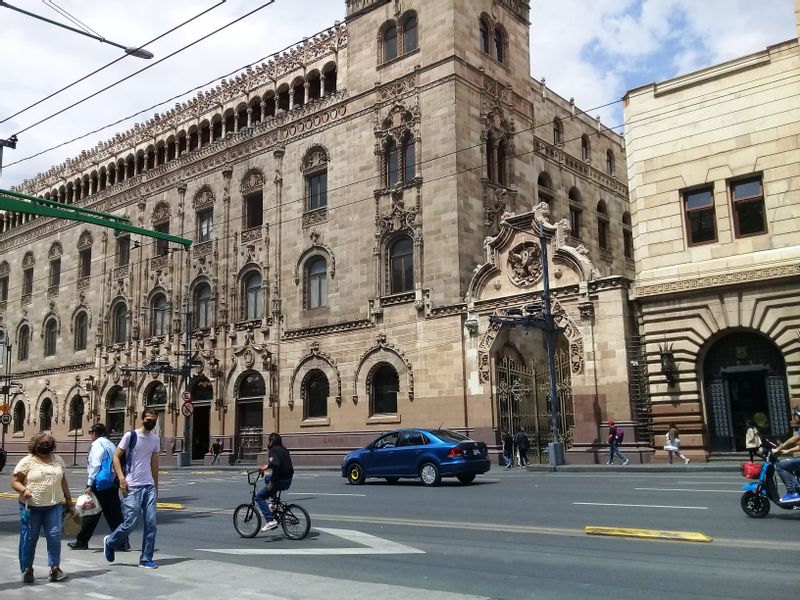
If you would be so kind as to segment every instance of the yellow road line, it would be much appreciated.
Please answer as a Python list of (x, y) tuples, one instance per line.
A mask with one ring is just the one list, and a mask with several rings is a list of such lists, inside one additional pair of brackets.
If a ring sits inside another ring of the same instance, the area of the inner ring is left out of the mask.
[(591, 526), (587, 526), (583, 529), (587, 535), (611, 536), (620, 537), (627, 537), (643, 539), (682, 541), (691, 542), (703, 542), (707, 543), (712, 542), (712, 538), (700, 532), (673, 531), (665, 530), (655, 530), (631, 528)]
[[(186, 505), (179, 503), (157, 502), (157, 509), (174, 510), (184, 510)], [(17, 500), (20, 496), (16, 493), (10, 492), (0, 492), (0, 499), (4, 499)]]

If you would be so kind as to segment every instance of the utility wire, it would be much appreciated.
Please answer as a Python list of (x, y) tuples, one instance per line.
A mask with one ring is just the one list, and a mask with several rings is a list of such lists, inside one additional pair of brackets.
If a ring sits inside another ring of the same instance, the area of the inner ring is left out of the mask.
[[(13, 118), (67, 90), (128, 57), (127, 53), (93, 71), (73, 82), (57, 90), (16, 112), (0, 120), (1, 124)], [(216, 8), (223, 4), (227, 0), (220, 0), (218, 3), (192, 17), (189, 19), (136, 48), (138, 50), (143, 48), (159, 40)]]
[(77, 101), (42, 119), (16, 132), (17, 136), (60, 115), (73, 108), (130, 79), (188, 49), (261, 10), (274, 3), (277, 0), (269, 0), (256, 8), (226, 24), (169, 54), (162, 58), (101, 89), (82, 99)]
[(74, 24), (89, 33), (101, 38), (104, 37), (73, 15), (58, 5), (52, 0), (41, 0), (45, 5), (66, 18)]

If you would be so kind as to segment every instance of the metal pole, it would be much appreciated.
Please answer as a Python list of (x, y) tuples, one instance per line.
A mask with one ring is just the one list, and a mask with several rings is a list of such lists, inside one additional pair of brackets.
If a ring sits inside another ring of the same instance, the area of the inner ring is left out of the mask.
[[(190, 353), (191, 333), (191, 314), (189, 308), (188, 298), (185, 304), (185, 340), (184, 357), (183, 374), (184, 384), (183, 389), (188, 391), (191, 371), (191, 357)], [(180, 466), (189, 467), (191, 464), (191, 439), (190, 441), (191, 428), (190, 417), (183, 415), (184, 419), (183, 440), (183, 451), (181, 454)]]
[[(3, 351), (5, 353), (4, 362), (4, 384), (3, 388), (4, 394), (4, 404), (8, 405), (9, 401), (11, 380), (11, 374), (10, 369), (12, 345), (7, 343), (8, 339), (6, 336)], [(7, 431), (8, 425), (4, 423), (2, 426), (2, 438), (0, 441), (0, 451), (5, 451), (5, 438)]]
[[(76, 421), (72, 423), (74, 430), (74, 440), (73, 457), (73, 461), (72, 465), (73, 467), (77, 466), (77, 450), (78, 430), (77, 426), (80, 422), (82, 416), (79, 412)], [(73, 407), (73, 411), (70, 411), (71, 418), (77, 407)]]
[(548, 444), (549, 465), (555, 466), (564, 464), (565, 460), (563, 443), (560, 438), (558, 430), (558, 400), (555, 375), (555, 342), (554, 337), (555, 325), (551, 311), (547, 243), (544, 233), (543, 223), (539, 220), (539, 239), (541, 248), (543, 271), (543, 314), (546, 326), (546, 336), (551, 416), (552, 442)]

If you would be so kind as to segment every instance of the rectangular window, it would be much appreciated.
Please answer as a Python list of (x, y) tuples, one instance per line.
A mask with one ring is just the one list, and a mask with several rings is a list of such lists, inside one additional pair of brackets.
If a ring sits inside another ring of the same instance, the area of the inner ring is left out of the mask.
[(89, 277), (91, 274), (91, 248), (87, 248), (80, 251), (79, 254), (79, 277)]
[(750, 178), (731, 182), (730, 186), (736, 237), (742, 237), (767, 233), (767, 228), (765, 214), (764, 198), (761, 175)]
[(213, 227), (213, 210), (209, 209), (199, 212), (197, 216), (198, 232), (197, 234), (198, 242), (210, 241)]
[(259, 191), (245, 196), (243, 200), (244, 202), (245, 229), (248, 229), (263, 225), (263, 192)]
[[(157, 238), (155, 242), (155, 255), (159, 256), (167, 254), (169, 251), (169, 243), (167, 240), (159, 239)], [(169, 222), (155, 225), (154, 230), (161, 233), (169, 233)]]
[(569, 219), (571, 232), (569, 233), (572, 237), (580, 239), (581, 237), (581, 210), (575, 207), (570, 206), (569, 211)]
[(717, 241), (717, 237), (715, 213), (713, 198), (713, 187), (708, 187), (682, 192), (686, 221), (688, 241), (689, 246)]
[(633, 238), (631, 230), (623, 230), (624, 254), (625, 258), (629, 259), (633, 259)]
[(50, 269), (49, 286), (57, 288), (60, 284), (61, 268), (61, 258), (55, 259), (50, 262)]
[(24, 270), (23, 277), (23, 281), (22, 296), (29, 296), (32, 294), (33, 282), (33, 268), (29, 268)]
[(6, 277), (0, 277), (0, 302), (6, 302), (8, 299), (8, 289), (9, 279), (6, 275)]
[(129, 264), (130, 260), (130, 236), (122, 236), (117, 239), (117, 266), (125, 266)]
[(327, 171), (318, 173), (307, 176), (308, 188), (307, 192), (309, 197), (308, 211), (327, 206)]

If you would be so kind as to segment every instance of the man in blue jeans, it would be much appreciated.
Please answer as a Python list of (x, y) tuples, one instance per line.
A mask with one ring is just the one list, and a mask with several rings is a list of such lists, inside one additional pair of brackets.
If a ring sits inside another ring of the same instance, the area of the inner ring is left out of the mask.
[(153, 569), (157, 568), (157, 563), (153, 561), (157, 528), (156, 523), (156, 504), (158, 488), (158, 480), (160, 441), (158, 434), (154, 432), (157, 422), (158, 415), (152, 408), (145, 408), (142, 413), (142, 427), (124, 434), (114, 454), (113, 465), (119, 481), (119, 487), (123, 497), (123, 522), (108, 536), (104, 538), (104, 557), (110, 562), (115, 561), (115, 551), (122, 548), (130, 533), (136, 526), (141, 512), (144, 518), (144, 531), (139, 566), (143, 568)]
[(256, 495), (256, 501), (265, 519), (265, 525), (259, 530), (263, 533), (278, 527), (277, 521), (273, 519), (267, 500), (272, 498), (277, 491), (290, 489), (294, 472), (289, 452), (282, 444), (281, 436), (274, 432), (268, 435), (268, 463), (258, 468), (262, 473), (271, 468), (271, 474), (265, 477), (265, 486)]
[[(794, 458), (778, 461), (776, 467), (777, 472), (787, 489), (787, 494), (781, 498), (781, 502), (800, 502), (800, 484), (797, 477), (800, 476), (800, 456), (795, 456)], [(800, 452), (800, 405), (793, 407), (792, 414), (791, 423), (795, 430), (793, 435), (774, 450), (774, 454), (779, 456), (789, 454), (789, 455)]]

